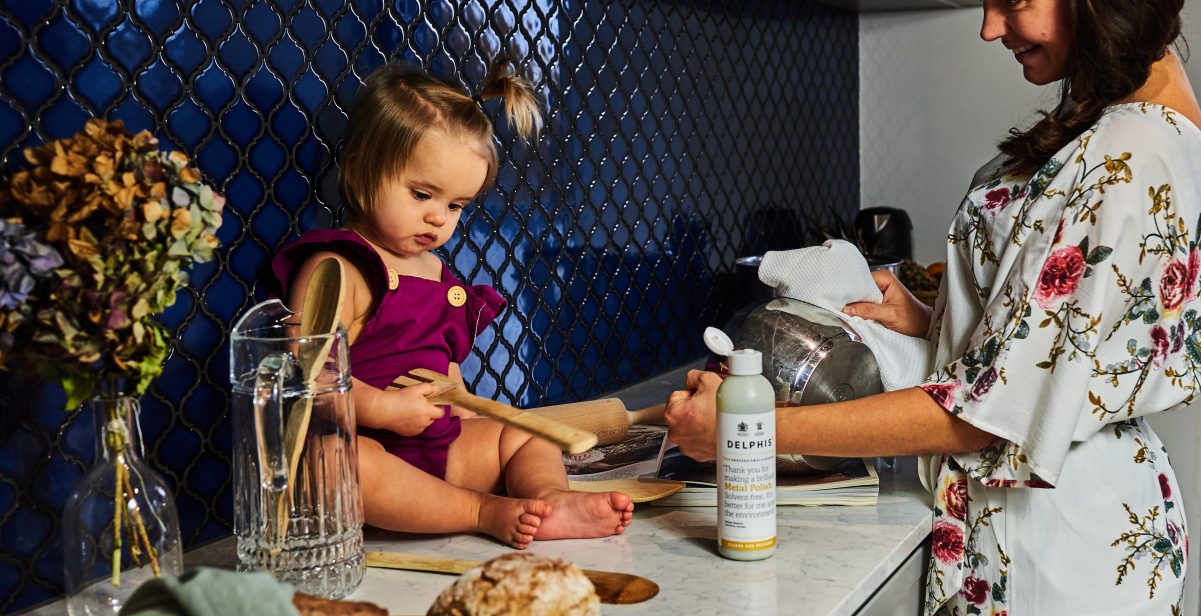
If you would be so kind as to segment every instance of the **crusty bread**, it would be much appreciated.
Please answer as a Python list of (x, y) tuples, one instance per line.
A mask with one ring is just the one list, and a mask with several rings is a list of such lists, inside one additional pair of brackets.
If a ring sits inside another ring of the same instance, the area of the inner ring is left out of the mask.
[(293, 604), (302, 616), (388, 616), (387, 610), (368, 602), (347, 601), (328, 599), (302, 593), (296, 593), (293, 598)]
[(572, 615), (577, 616), (600, 616), (599, 600), (592, 584), (577, 567), (564, 561), (523, 552), (504, 555), (486, 562), (482, 566), (465, 573), (453, 584), (440, 594), (426, 616)]

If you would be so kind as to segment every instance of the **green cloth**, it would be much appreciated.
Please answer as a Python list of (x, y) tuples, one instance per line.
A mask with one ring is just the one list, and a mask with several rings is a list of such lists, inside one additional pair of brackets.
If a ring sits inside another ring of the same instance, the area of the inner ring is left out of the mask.
[(271, 575), (263, 572), (243, 573), (213, 568), (197, 568), (189, 571), (179, 578), (167, 577), (152, 579), (138, 588), (120, 612), (121, 616), (300, 616), (292, 603), (294, 591), (291, 585), (276, 581)]

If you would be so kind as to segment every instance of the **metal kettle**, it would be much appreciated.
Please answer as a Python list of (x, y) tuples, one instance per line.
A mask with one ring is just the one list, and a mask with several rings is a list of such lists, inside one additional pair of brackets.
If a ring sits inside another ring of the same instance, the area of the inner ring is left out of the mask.
[[(777, 401), (790, 406), (819, 404), (855, 399), (884, 391), (879, 369), (875, 356), (854, 331), (847, 327), (830, 311), (800, 300), (779, 297), (750, 304), (735, 314), (725, 328), (737, 348), (755, 349), (763, 353), (763, 373), (775, 389)], [(803, 461), (817, 468), (828, 468), (836, 463), (837, 459), (803, 456)]]

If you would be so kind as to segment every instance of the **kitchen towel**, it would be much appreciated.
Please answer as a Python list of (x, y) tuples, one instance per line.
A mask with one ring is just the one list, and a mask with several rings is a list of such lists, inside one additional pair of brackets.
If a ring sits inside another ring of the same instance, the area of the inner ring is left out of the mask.
[(868, 346), (876, 358), (885, 390), (891, 391), (921, 384), (929, 374), (933, 351), (927, 339), (908, 336), (893, 331), (876, 322), (845, 314), (841, 310), (849, 303), (863, 301), (879, 303), (883, 298), (872, 277), (866, 260), (855, 246), (843, 240), (830, 240), (821, 246), (765, 253), (759, 269), (759, 277), (762, 282), (776, 289), (777, 295), (804, 301), (832, 312)]
[(300, 616), (292, 601), (294, 590), (291, 585), (276, 581), (270, 574), (263, 572), (243, 573), (213, 568), (202, 567), (190, 570), (177, 579), (170, 576), (154, 578), (140, 585), (120, 612), (121, 616)]

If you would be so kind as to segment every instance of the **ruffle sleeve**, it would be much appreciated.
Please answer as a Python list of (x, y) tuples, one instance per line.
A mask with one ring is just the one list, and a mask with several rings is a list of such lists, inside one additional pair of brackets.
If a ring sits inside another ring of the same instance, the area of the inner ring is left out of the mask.
[[(921, 387), (946, 410), (999, 438), (990, 448), (953, 457), (969, 476), (990, 487), (1054, 487), (1071, 445), (1110, 424), (1174, 406), (1196, 393), (1201, 362), (1198, 310), (1197, 187), (1187, 168), (1155, 139), (1196, 138), (1170, 129), (1148, 130), (1147, 120), (1133, 110), (1104, 119), (1054, 158), (1028, 182), (1013, 206), (1020, 206), (1005, 250), (999, 254), (996, 280), (979, 282), (984, 303), (982, 318), (959, 356), (943, 364)], [(1184, 188), (1182, 201), (1176, 204), (1177, 190)]]
[(464, 305), (465, 311), (464, 315), (465, 323), (469, 336), (465, 344), (455, 346), (452, 350), (455, 363), (463, 363), (469, 354), (476, 338), (486, 327), (494, 321), (506, 305), (507, 301), (488, 285), (465, 286), (467, 299)]

